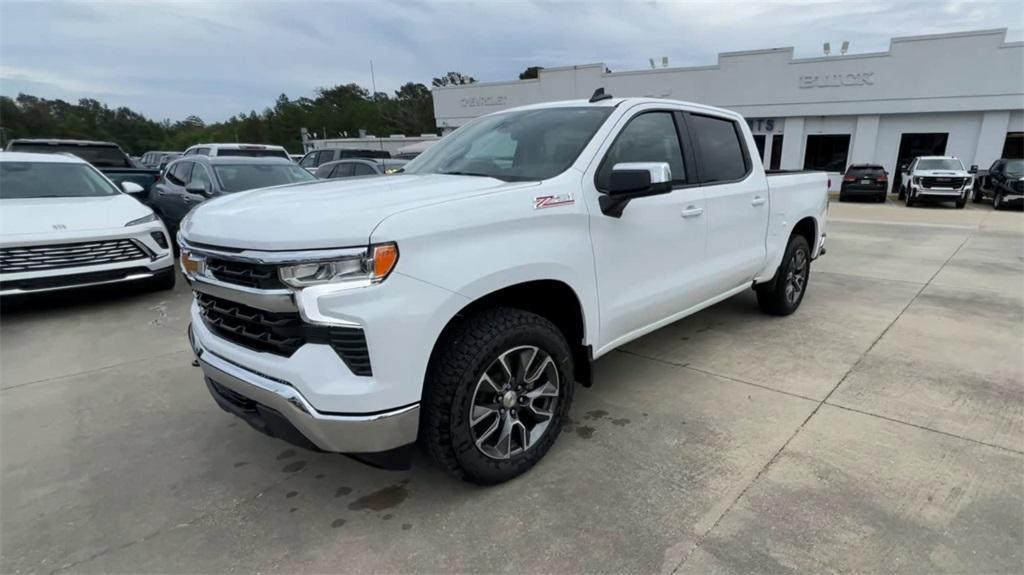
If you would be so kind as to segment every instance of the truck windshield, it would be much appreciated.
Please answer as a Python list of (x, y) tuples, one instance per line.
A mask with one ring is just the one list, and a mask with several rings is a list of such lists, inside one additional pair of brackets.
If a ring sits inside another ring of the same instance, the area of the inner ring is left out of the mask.
[(448, 174), (492, 177), (507, 181), (543, 180), (564, 172), (574, 161), (611, 112), (612, 107), (569, 107), (518, 111), (487, 116), (469, 123), (443, 139), (405, 166), (403, 172), (415, 174)]
[(9, 151), (40, 153), (70, 153), (97, 167), (104, 168), (110, 167), (123, 168), (133, 168), (128, 158), (120, 149), (112, 145), (91, 145), (57, 144), (26, 142), (13, 142)]
[(229, 192), (239, 192), (259, 188), (317, 180), (314, 176), (304, 169), (294, 164), (260, 165), (240, 165), (217, 165), (214, 169), (224, 191)]
[(91, 167), (81, 164), (42, 162), (0, 162), (0, 198), (6, 199), (85, 197), (113, 196), (121, 193)]
[(1019, 177), (1024, 176), (1024, 160), (1008, 160), (1005, 165), (1005, 172), (1007, 176), (1014, 177)]
[(918, 162), (917, 169), (920, 170), (948, 170), (963, 171), (963, 166), (958, 159), (923, 159)]

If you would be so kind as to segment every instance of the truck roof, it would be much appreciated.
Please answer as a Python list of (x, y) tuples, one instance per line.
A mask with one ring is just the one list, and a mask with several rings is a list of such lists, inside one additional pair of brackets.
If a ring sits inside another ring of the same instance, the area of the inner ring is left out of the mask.
[(0, 153), (0, 162), (23, 162), (46, 163), (87, 163), (83, 160), (75, 155), (61, 153), (57, 154), (50, 154), (8, 151), (4, 151)]
[(616, 107), (622, 104), (632, 105), (649, 103), (654, 104), (686, 105), (688, 107), (722, 115), (727, 115), (739, 118), (739, 114), (730, 110), (686, 101), (670, 99), (645, 97), (627, 97), (621, 98), (612, 97), (593, 102), (585, 99), (557, 101), (534, 104), (511, 108), (494, 113), (499, 114), (505, 112), (525, 110), (567, 107)]
[(25, 144), (39, 144), (62, 145), (91, 146), (101, 146), (118, 147), (118, 145), (112, 142), (95, 141), (72, 139), (46, 138), (20, 138), (9, 141), (9, 145), (18, 143)]
[(189, 146), (189, 149), (199, 147), (211, 147), (231, 149), (244, 149), (248, 148), (253, 149), (284, 149), (283, 146), (268, 144), (231, 143), (200, 143)]

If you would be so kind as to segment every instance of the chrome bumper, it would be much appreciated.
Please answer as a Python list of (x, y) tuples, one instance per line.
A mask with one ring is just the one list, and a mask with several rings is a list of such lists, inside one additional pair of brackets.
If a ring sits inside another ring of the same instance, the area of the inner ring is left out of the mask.
[(419, 425), (419, 404), (412, 405), (381, 413), (345, 415), (329, 414), (316, 411), (298, 391), (286, 383), (243, 368), (202, 348), (194, 337), (190, 325), (189, 337), (205, 377), (218, 385), (279, 413), (300, 433), (313, 444), (324, 451), (342, 453), (379, 453), (407, 445), (416, 441)]

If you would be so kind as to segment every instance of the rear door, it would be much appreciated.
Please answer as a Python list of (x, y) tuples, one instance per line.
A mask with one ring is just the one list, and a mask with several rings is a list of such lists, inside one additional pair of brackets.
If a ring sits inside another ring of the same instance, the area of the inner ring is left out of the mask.
[(194, 162), (190, 160), (182, 160), (172, 165), (168, 170), (164, 179), (167, 184), (160, 189), (163, 193), (158, 196), (162, 203), (161, 212), (164, 216), (166, 224), (175, 228), (179, 225), (180, 221), (187, 213), (191, 209), (191, 205), (186, 205), (185, 197), (186, 193), (184, 188), (190, 177)]
[[(584, 193), (589, 206), (591, 234), (600, 304), (600, 347), (605, 348), (654, 328), (698, 303), (694, 287), (699, 283), (705, 248), (706, 226), (704, 195), (695, 178), (692, 154), (684, 135), (681, 111), (661, 105), (648, 104), (635, 107), (618, 121), (613, 135), (602, 147), (584, 177)], [(598, 199), (610, 180), (611, 169), (617, 164), (627, 162), (666, 162), (672, 170), (673, 192), (631, 200), (619, 217), (606, 216), (600, 209)]]
[(337, 178), (347, 178), (353, 175), (353, 162), (340, 162), (334, 166), (329, 176), (328, 177), (332, 179)]
[(686, 116), (689, 131), (698, 160), (697, 169), (707, 205), (707, 243), (706, 258), (708, 283), (704, 295), (709, 299), (752, 280), (764, 264), (766, 253), (765, 241), (770, 210), (768, 193), (761, 163), (753, 160), (740, 122), (728, 117), (693, 113)]

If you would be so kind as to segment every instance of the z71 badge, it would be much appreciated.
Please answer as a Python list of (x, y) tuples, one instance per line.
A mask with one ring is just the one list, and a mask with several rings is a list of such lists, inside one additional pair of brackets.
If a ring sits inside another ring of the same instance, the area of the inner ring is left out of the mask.
[(534, 198), (534, 208), (537, 209), (548, 208), (573, 204), (575, 199), (571, 193), (566, 194), (539, 196)]

